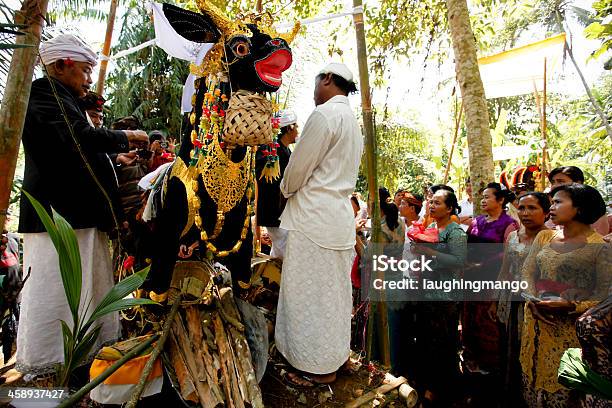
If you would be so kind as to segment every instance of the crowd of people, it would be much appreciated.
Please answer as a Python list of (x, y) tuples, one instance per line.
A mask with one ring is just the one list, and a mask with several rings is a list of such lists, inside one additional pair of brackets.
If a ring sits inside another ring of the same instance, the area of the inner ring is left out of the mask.
[[(421, 300), (388, 298), (389, 335), (392, 371), (408, 377), (426, 406), (448, 407), (463, 396), (472, 406), (549, 407), (590, 406), (603, 407), (610, 405), (612, 323), (610, 237), (612, 221), (600, 192), (585, 183), (584, 173), (574, 165), (556, 168), (547, 175), (550, 185), (545, 192), (529, 191), (519, 184), (513, 189), (492, 180), (478, 192), (466, 179), (466, 198), (460, 201), (453, 187), (443, 184), (430, 185), (423, 191), (398, 190), (393, 197), (385, 187), (379, 188), (380, 237), (372, 243), (372, 210), (354, 190), (363, 150), (361, 131), (347, 98), (356, 88), (352, 73), (344, 64), (331, 63), (315, 76), (315, 108), (298, 136), (297, 116), (288, 110), (281, 113), (278, 146), (281, 178), (273, 181), (261, 176), (267, 159), (258, 153), (255, 168), (258, 189), (255, 237), (272, 256), (284, 260), (274, 336), (277, 349), (289, 365), (285, 379), (291, 386), (310, 387), (334, 382), (339, 369), (347, 365), (351, 347), (358, 351), (366, 350), (365, 322), (378, 318), (370, 311), (369, 251), (379, 250), (406, 260), (426, 257), (432, 260), (433, 271), (406, 275), (409, 279), (437, 281), (496, 279), (529, 283), (522, 294), (505, 290), (483, 293), (465, 300), (448, 291), (430, 291)], [(136, 270), (150, 262), (148, 226), (143, 218), (147, 184), (141, 180), (173, 163), (175, 141), (155, 129), (146, 134), (137, 118), (129, 116), (104, 127), (104, 98), (88, 90), (96, 57), (88, 46), (72, 35), (60, 35), (44, 43), (39, 51), (47, 74), (33, 83), (23, 136), (26, 163), (23, 190), (64, 216), (75, 230), (82, 259), (83, 289), (82, 305), (97, 304), (113, 285), (113, 271), (121, 267), (122, 256), (132, 255)], [(60, 320), (73, 321), (66, 304), (56, 248), (25, 194), (20, 205), (19, 231), (23, 237), (23, 267), (32, 273), (22, 292), (17, 343), (17, 370), (36, 375), (48, 373), (64, 360)], [(569, 349), (582, 348), (581, 361), (595, 380), (573, 389), (559, 383), (558, 372)], [(120, 337), (119, 315), (111, 314), (104, 318), (95, 349)], [(109, 251), (109, 232), (115, 233), (112, 257)]]
[[(396, 301), (388, 291), (391, 362), (393, 370), (410, 378), (430, 406), (451, 406), (463, 397), (473, 406), (546, 407), (609, 406), (612, 369), (610, 355), (612, 334), (610, 301), (612, 277), (612, 261), (609, 242), (612, 230), (612, 216), (607, 213), (604, 201), (597, 189), (584, 184), (583, 172), (573, 165), (556, 168), (549, 173), (547, 193), (528, 191), (521, 185), (513, 190), (493, 181), (479, 192), (481, 214), (466, 212), (459, 203), (454, 189), (446, 185), (435, 185), (427, 188), (425, 201), (419, 193), (400, 189), (392, 200), (386, 188), (379, 189), (381, 214), (382, 243), (403, 244), (402, 259), (412, 259), (415, 255), (426, 254), (435, 260), (434, 273), (419, 277), (439, 281), (458, 279), (485, 280), (494, 275), (500, 281), (525, 281), (528, 285), (524, 293), (501, 290), (457, 302), (452, 293), (436, 292), (426, 294), (425, 299)], [(556, 378), (566, 350), (581, 347), (586, 363), (606, 385), (579, 390), (567, 388)], [(350, 199), (354, 205), (357, 242), (355, 267), (363, 251), (363, 219), (359, 214), (359, 200), (353, 195)], [(359, 278), (353, 268), (353, 286), (364, 287), (363, 272)], [(590, 316), (588, 330), (581, 330), (580, 323), (596, 310), (598, 320)], [(361, 303), (358, 292), (354, 292), (356, 310)], [(468, 178), (466, 188), (471, 205), (471, 186)], [(356, 341), (353, 346), (364, 347), (363, 341)], [(353, 337), (358, 336), (361, 328), (355, 327)], [(515, 209), (516, 219), (510, 216), (510, 208)]]

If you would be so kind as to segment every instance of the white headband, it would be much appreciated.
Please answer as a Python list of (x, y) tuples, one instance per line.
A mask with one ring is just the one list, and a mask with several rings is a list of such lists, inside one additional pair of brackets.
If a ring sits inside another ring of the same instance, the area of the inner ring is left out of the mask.
[(97, 54), (84, 42), (77, 37), (71, 34), (61, 34), (41, 44), (40, 49), (40, 55), (43, 65), (49, 65), (61, 59), (65, 59), (69, 58), (76, 62), (86, 62), (95, 66), (97, 63)]

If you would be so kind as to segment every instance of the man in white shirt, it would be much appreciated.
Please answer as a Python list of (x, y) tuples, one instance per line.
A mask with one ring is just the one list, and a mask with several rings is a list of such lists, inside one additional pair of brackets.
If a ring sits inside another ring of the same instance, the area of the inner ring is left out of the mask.
[(313, 387), (315, 383), (328, 383), (335, 380), (336, 370), (349, 359), (352, 298), (350, 276), (352, 248), (355, 244), (355, 224), (350, 201), (346, 198), (354, 191), (363, 148), (363, 138), (357, 121), (350, 107), (347, 96), (357, 90), (351, 72), (344, 64), (332, 63), (325, 67), (316, 78), (314, 97), (316, 108), (307, 121), (285, 171), (280, 190), (288, 201), (281, 218), (280, 227), (288, 231), (285, 253), (275, 332), (276, 346), (291, 365), (300, 372), (287, 373), (286, 380), (296, 385)]

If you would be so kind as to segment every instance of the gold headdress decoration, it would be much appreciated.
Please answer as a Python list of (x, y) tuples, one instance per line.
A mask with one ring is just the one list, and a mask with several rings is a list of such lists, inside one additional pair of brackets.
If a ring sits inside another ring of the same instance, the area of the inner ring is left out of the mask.
[(215, 5), (208, 1), (204, 0), (197, 0), (197, 5), (200, 12), (210, 17), (213, 22), (222, 34), (221, 42), (223, 41), (223, 37), (228, 38), (237, 35), (244, 35), (250, 37), (252, 32), (244, 25), (230, 19), (220, 10)]
[(254, 25), (256, 23), (258, 30), (268, 35), (272, 38), (280, 38), (284, 40), (289, 44), (291, 44), (297, 35), (301, 27), (301, 23), (298, 20), (291, 31), (286, 33), (280, 33), (273, 28), (274, 21), (273, 17), (270, 12), (265, 12), (261, 14), (249, 16)]
[(273, 16), (268, 12), (260, 14), (250, 14), (243, 16), (239, 16), (235, 21), (227, 17), (222, 11), (209, 1), (205, 0), (197, 0), (197, 6), (200, 12), (210, 17), (221, 33), (221, 38), (206, 55), (201, 65), (190, 64), (190, 72), (199, 77), (205, 77), (211, 74), (216, 74), (224, 70), (223, 60), (225, 41), (237, 35), (251, 37), (252, 33), (245, 24), (255, 24), (260, 31), (268, 35), (272, 38), (280, 38), (284, 40), (289, 44), (295, 39), (301, 27), (300, 22), (296, 22), (292, 30), (286, 33), (278, 33), (273, 27)]

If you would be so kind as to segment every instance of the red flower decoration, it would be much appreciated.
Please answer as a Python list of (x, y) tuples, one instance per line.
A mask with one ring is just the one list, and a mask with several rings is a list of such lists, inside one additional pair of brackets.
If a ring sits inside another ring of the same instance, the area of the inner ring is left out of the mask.
[(135, 261), (135, 260), (134, 256), (128, 256), (124, 261), (123, 265), (123, 269), (128, 270), (132, 269), (134, 265)]
[(222, 141), (221, 143), (220, 141), (220, 146), (222, 149), (226, 147), (226, 143)]
[(213, 136), (211, 133), (208, 133), (206, 136), (206, 137), (208, 140), (212, 140)]

